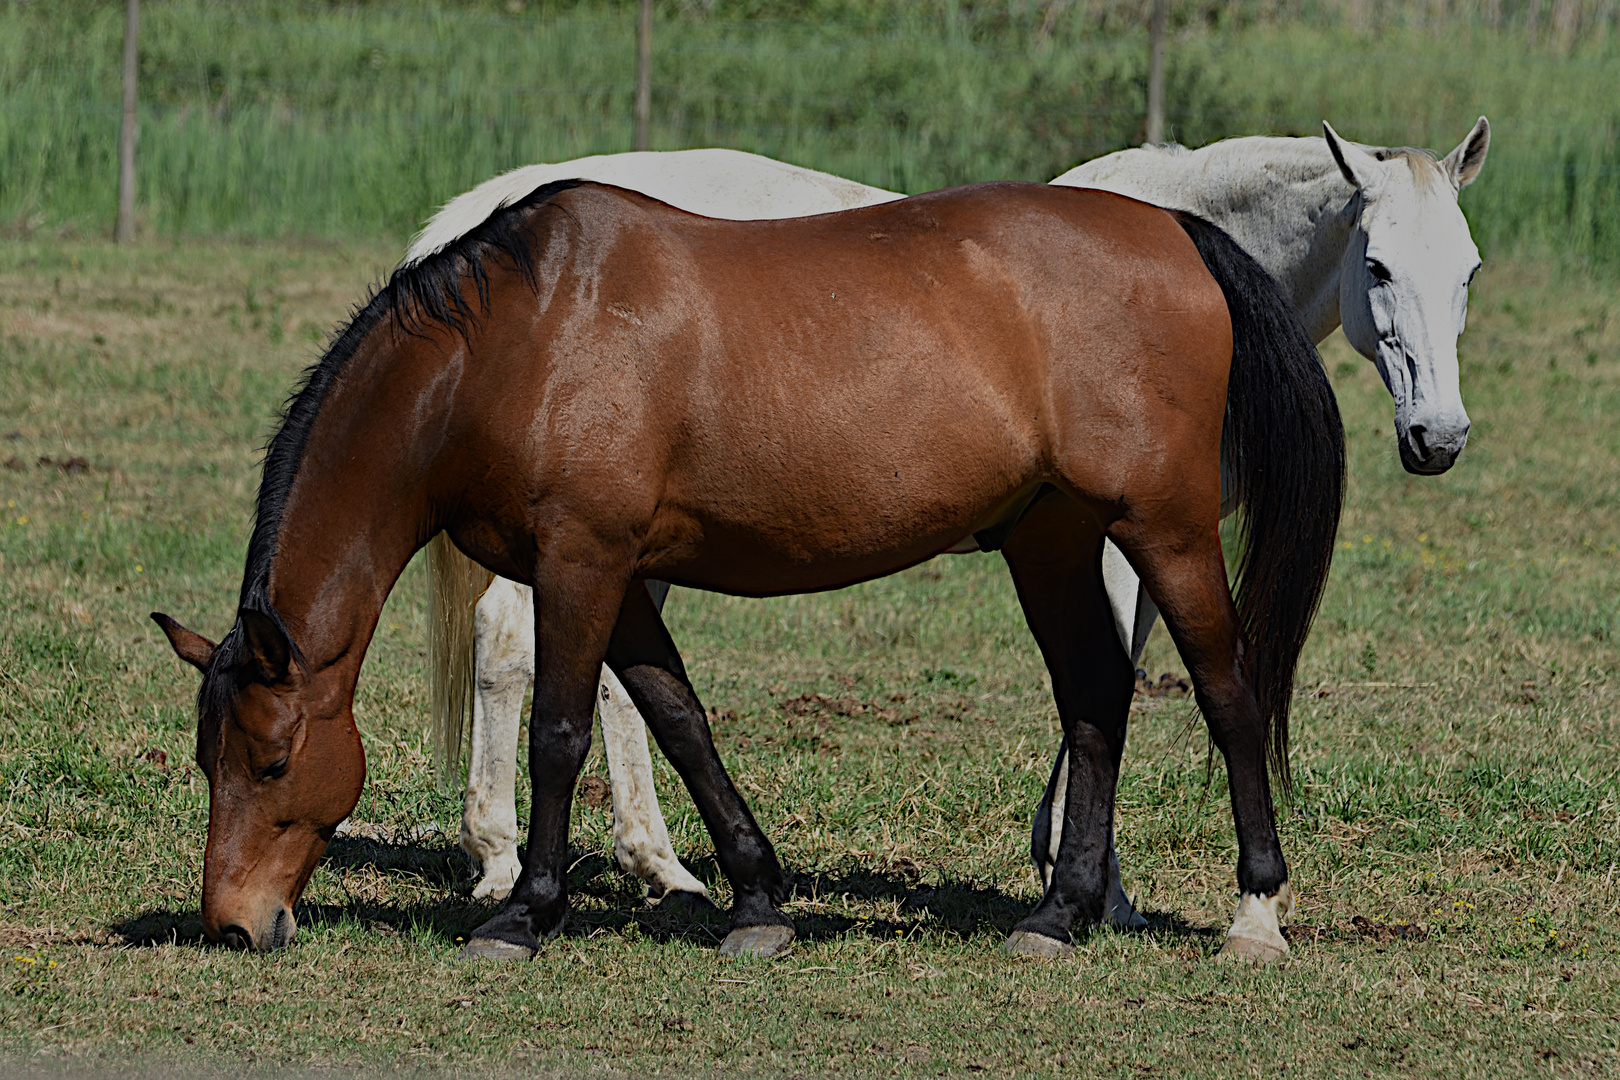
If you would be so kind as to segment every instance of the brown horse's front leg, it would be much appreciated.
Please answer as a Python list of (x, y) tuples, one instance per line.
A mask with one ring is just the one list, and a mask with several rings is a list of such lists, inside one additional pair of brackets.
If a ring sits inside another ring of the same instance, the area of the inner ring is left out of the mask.
[(570, 811), (577, 777), (590, 745), (598, 677), (627, 581), (610, 579), (591, 563), (557, 560), (536, 576), (535, 605), (537, 666), (529, 736), (529, 762), (532, 794), (527, 847), (520, 875), (496, 915), (475, 930), (461, 954), (463, 958), (518, 959), (533, 957), (541, 941), (562, 931), (568, 907), (566, 879)]
[(793, 923), (775, 907), (787, 897), (788, 885), (773, 848), (732, 783), (715, 749), (705, 712), (689, 681), (680, 657), (647, 590), (632, 587), (627, 594), (606, 660), (621, 680), (661, 748), (685, 783), (715, 844), (717, 858), (734, 891), (730, 932), (719, 950), (726, 956), (774, 956), (786, 952), (794, 939)]

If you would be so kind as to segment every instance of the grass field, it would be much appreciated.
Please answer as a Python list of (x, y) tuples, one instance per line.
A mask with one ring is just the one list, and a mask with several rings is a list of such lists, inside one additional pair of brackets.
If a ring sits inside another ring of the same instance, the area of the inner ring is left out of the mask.
[[(722, 964), (714, 927), (651, 913), (611, 861), (605, 812), (577, 804), (571, 930), (525, 967), (456, 966), (456, 941), (491, 910), (470, 900), (470, 870), (448, 834), (398, 839), (426, 823), (454, 824), (459, 802), (435, 784), (423, 739), (424, 581), (414, 566), (388, 604), (356, 705), (372, 772), (354, 820), (379, 826), (378, 839), (337, 841), (305, 894), (298, 945), (268, 958), (201, 947), (197, 910), (207, 791), (191, 760), (195, 681), (144, 616), (156, 608), (217, 636), (231, 620), (260, 446), (275, 406), (330, 326), (398, 250), (374, 244), (155, 242), (131, 248), (40, 238), (0, 242), (0, 1002), (0, 1065), (332, 1066), (568, 1075), (1421, 1075), (1613, 1075), (1620, 1070), (1620, 677), (1614, 649), (1620, 614), (1620, 324), (1610, 289), (1542, 262), (1493, 260), (1478, 280), (1462, 364), (1475, 435), (1456, 469), (1440, 479), (1407, 477), (1393, 450), (1390, 403), (1374, 372), (1336, 338), (1324, 352), (1349, 428), (1352, 485), (1331, 589), (1304, 662), (1295, 731), (1297, 794), (1280, 821), (1301, 904), (1291, 961), (1270, 970), (1231, 969), (1211, 959), (1232, 911), (1234, 845), (1219, 762), (1207, 779), (1204, 737), (1185, 701), (1140, 700), (1121, 786), (1119, 842), (1126, 883), (1153, 924), (1145, 935), (1095, 934), (1065, 963), (1011, 961), (1001, 938), (1038, 895), (1026, 860), (1027, 830), (1056, 735), (1054, 709), (999, 559), (949, 557), (856, 590), (767, 602), (678, 593), (669, 614), (734, 773), (796, 879), (797, 953), (780, 963)], [(712, 854), (693, 810), (665, 772), (662, 790), (678, 852), (712, 880)], [(790, 716), (783, 703), (813, 692), (887, 705), (902, 694), (900, 723), (865, 714)], [(1180, 667), (1160, 631), (1145, 662), (1154, 675)]]

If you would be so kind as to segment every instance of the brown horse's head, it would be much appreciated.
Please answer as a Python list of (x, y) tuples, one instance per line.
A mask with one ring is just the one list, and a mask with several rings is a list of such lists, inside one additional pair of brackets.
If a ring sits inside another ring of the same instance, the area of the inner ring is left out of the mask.
[(290, 943), (297, 929), (292, 910), (334, 830), (356, 805), (365, 776), (364, 754), (352, 717), (352, 678), (344, 679), (335, 665), (323, 672), (310, 673), (277, 615), (244, 607), (233, 630), (218, 646), (160, 613), (152, 614), (180, 658), (202, 671), (196, 758), (210, 785), (210, 816), (204, 867), (202, 916), (207, 937), (234, 947), (268, 951)]

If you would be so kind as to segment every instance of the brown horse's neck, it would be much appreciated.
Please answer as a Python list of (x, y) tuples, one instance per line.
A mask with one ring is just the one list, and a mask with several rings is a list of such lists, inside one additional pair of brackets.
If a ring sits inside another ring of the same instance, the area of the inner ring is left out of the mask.
[(281, 618), (311, 674), (340, 662), (357, 670), (388, 593), (413, 554), (434, 532), (429, 484), (441, 426), (430, 421), (446, 354), (427, 339), (404, 334), (386, 317), (368, 331), (323, 388), (278, 514), (264, 593)]

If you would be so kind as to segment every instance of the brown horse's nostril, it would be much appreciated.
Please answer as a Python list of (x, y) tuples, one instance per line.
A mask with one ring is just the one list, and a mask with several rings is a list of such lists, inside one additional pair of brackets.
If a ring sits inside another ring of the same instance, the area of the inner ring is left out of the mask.
[(253, 946), (252, 937), (245, 928), (235, 924), (231, 924), (222, 928), (220, 934), (220, 942), (229, 948), (245, 950), (251, 950)]
[(296, 932), (296, 923), (291, 914), (285, 907), (278, 911), (272, 927), (270, 946), (271, 950), (283, 948), (291, 944)]

